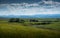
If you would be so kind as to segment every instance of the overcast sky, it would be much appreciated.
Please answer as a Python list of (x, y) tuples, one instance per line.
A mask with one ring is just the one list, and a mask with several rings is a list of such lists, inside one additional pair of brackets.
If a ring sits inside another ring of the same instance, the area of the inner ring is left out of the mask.
[[(43, 0), (0, 0), (0, 3), (22, 3), (23, 2), (30, 3), (42, 1)], [(53, 1), (60, 2), (60, 0), (51, 0)], [(47, 1), (48, 0), (46, 0), (46, 1)]]
[(30, 15), (43, 14), (60, 14), (60, 0), (0, 0), (0, 15)]

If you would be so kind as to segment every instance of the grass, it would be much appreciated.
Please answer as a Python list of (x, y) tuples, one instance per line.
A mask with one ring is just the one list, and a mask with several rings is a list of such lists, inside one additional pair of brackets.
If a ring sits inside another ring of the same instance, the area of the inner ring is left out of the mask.
[(43, 25), (38, 28), (44, 28), (54, 30), (60, 31), (60, 22), (56, 22), (48, 25)]
[(0, 22), (0, 38), (60, 38), (60, 32), (59, 31), (55, 31), (51, 30), (38, 28), (27, 26), (23, 26), (23, 24), (17, 23), (12, 23), (4, 22)]
[[(13, 22), (15, 23), (7, 22), (10, 20), (7, 19), (3, 20), (5, 19), (2, 20), (1, 18), (0, 23), (0, 38), (60, 38), (60, 22), (53, 22), (52, 24), (42, 25), (34, 27), (32, 27), (34, 26), (30, 24), (40, 23), (41, 22), (32, 22), (30, 23), (28, 20), (30, 19), (23, 19), (27, 22), (23, 23), (19, 23)], [(55, 21), (57, 19), (52, 20), (54, 19), (47, 19), (50, 20)], [(35, 28), (38, 27), (40, 28)], [(43, 18), (42, 20), (44, 20)], [(45, 20), (47, 20), (46, 18)], [(40, 20), (40, 19), (39, 18), (39, 20)], [(26, 25), (27, 25), (27, 26), (26, 27)], [(54, 29), (55, 29), (55, 30), (54, 31)]]

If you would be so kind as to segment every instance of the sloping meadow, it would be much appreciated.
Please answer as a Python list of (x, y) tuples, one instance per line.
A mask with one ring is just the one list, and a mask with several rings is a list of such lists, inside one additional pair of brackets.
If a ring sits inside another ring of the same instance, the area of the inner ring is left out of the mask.
[(38, 28), (26, 26), (23, 26), (22, 24), (18, 24), (16, 23), (14, 24), (10, 23), (12, 24), (8, 23), (2, 23), (4, 24), (0, 23), (0, 38), (60, 38), (60, 32), (59, 31), (55, 31), (51, 30)]

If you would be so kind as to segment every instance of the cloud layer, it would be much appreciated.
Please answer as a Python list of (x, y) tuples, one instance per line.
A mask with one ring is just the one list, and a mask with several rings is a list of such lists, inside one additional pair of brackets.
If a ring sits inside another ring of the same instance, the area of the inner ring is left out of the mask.
[(18, 3), (6, 4), (0, 4), (0, 15), (29, 15), (42, 14), (60, 14), (60, 8), (59, 10), (60, 6), (60, 3), (59, 2), (49, 1), (39, 1), (41, 2), (34, 3), (28, 4), (30, 3)]

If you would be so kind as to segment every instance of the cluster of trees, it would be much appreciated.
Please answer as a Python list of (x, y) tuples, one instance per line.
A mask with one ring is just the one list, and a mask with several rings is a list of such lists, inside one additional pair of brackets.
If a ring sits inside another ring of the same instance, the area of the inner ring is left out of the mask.
[(26, 22), (22, 19), (16, 18), (12, 18), (8, 21), (11, 22), (16, 22), (23, 23)]
[[(41, 23), (39, 23), (39, 20), (31, 19), (29, 19), (29, 22), (33, 25), (40, 25), (51, 24), (51, 21), (41, 21)], [(12, 18), (8, 21), (11, 22), (15, 22), (22, 23), (27, 22), (23, 19), (16, 18)], [(30, 22), (34, 22), (34, 24), (32, 23)], [(36, 23), (35, 24), (35, 22), (36, 22)], [(37, 22), (38, 22), (38, 23), (37, 24)]]
[(30, 19), (30, 22), (39, 22), (39, 21), (34, 19)]

